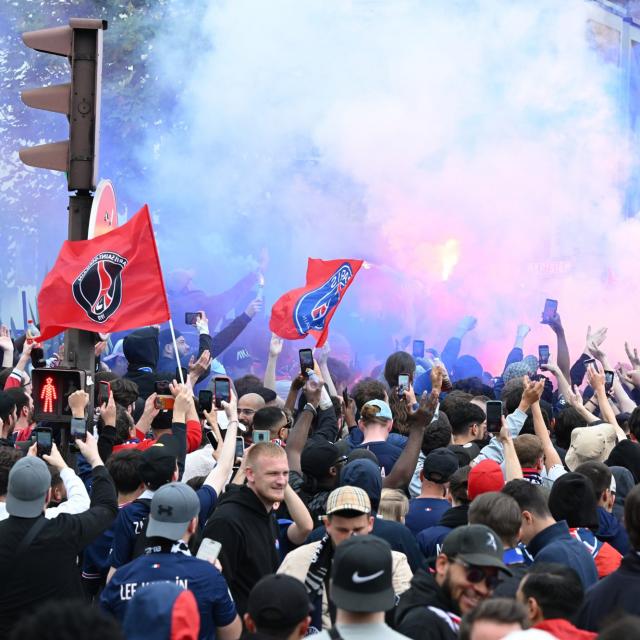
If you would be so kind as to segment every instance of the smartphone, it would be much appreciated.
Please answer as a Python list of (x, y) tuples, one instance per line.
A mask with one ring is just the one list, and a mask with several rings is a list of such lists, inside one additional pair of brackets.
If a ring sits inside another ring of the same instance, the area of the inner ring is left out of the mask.
[(70, 439), (72, 443), (77, 439), (84, 441), (86, 440), (86, 432), (87, 434), (86, 422), (83, 421), (83, 425), (75, 426), (73, 422), (71, 423), (70, 432)]
[(424, 358), (425, 352), (425, 342), (422, 340), (414, 340), (413, 343), (413, 354), (412, 354), (414, 358)]
[(235, 458), (242, 458), (244, 454), (244, 438), (241, 436), (236, 436), (236, 441)]
[(546, 299), (544, 308), (542, 316), (542, 324), (549, 324), (557, 312), (558, 302), (557, 300), (550, 299)]
[(613, 384), (614, 380), (614, 372), (610, 370), (606, 370), (604, 371), (605, 379), (605, 391), (608, 392), (612, 389)]
[(166, 380), (162, 380), (160, 381), (156, 381), (154, 385), (154, 390), (156, 394), (161, 395), (171, 395), (170, 381)]
[(215, 408), (220, 409), (222, 408), (221, 401), (229, 402), (231, 397), (230, 384), (230, 380), (225, 377), (216, 377), (214, 380), (214, 386)]
[(502, 401), (487, 401), (486, 406), (486, 413), (487, 431), (490, 433), (499, 433), (502, 426)]
[(538, 349), (539, 357), (539, 364), (544, 365), (548, 364), (549, 360), (550, 352), (548, 345), (539, 345)]
[(252, 439), (253, 443), (269, 442), (271, 438), (270, 430), (254, 430), (252, 433)]
[(98, 388), (98, 394), (97, 403), (98, 407), (99, 407), (108, 402), (111, 392), (111, 387), (109, 382), (101, 381), (100, 380)]
[(344, 408), (346, 409), (349, 405), (349, 397), (348, 390), (345, 386), (345, 390), (344, 388), (342, 395), (344, 403)]
[(206, 430), (205, 433), (206, 438), (214, 449), (218, 447), (218, 441), (216, 437), (213, 432), (214, 431), (208, 430)]
[(186, 312), (185, 315), (185, 324), (188, 325), (196, 325), (197, 321), (201, 318), (201, 314), (198, 312)]
[(215, 562), (221, 550), (221, 543), (217, 541), (204, 537), (197, 551), (196, 557), (211, 563)]
[(165, 411), (173, 410), (175, 402), (174, 396), (161, 395), (157, 395), (155, 402), (155, 408)]
[(52, 448), (53, 441), (52, 430), (49, 428), (43, 427), (39, 427), (35, 429), (36, 435), (37, 450), (37, 454), (40, 458), (44, 454), (50, 455)]
[(314, 363), (312, 350), (307, 348), (308, 349), (299, 349), (299, 356), (301, 372), (303, 376), (307, 377), (307, 370), (309, 369), (314, 370)]
[(202, 411), (211, 412), (213, 405), (213, 392), (210, 390), (201, 390), (198, 395), (198, 402), (200, 407)]
[(400, 374), (398, 377), (398, 393), (399, 397), (403, 397), (405, 391), (409, 390), (410, 382), (409, 383), (410, 378), (408, 374)]
[(31, 353), (31, 363), (34, 368), (41, 368), (47, 365), (44, 360), (44, 352), (43, 348), (39, 347), (33, 347)]

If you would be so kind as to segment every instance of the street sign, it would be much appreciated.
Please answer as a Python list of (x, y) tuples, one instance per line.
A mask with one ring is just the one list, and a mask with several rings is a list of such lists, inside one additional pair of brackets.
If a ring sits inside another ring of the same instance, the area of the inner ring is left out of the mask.
[(112, 184), (110, 180), (101, 180), (96, 190), (91, 208), (88, 231), (88, 240), (97, 237), (115, 229), (118, 225), (117, 206), (115, 192)]

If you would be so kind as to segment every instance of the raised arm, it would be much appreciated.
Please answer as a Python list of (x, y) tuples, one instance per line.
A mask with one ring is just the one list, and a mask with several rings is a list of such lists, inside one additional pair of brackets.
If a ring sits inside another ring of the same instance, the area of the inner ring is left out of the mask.
[(316, 350), (316, 359), (320, 370), (321, 376), (327, 385), (329, 394), (332, 396), (339, 396), (332, 378), (328, 366), (328, 360), (330, 349), (328, 342), (321, 348)]
[(276, 391), (276, 376), (277, 360), (283, 349), (283, 339), (278, 336), (274, 333), (272, 333), (269, 351), (269, 355), (265, 371), (264, 381), (263, 383), (266, 388)]
[(295, 492), (289, 484), (285, 487), (284, 501), (293, 523), (287, 528), (287, 538), (295, 545), (300, 545), (304, 543), (306, 539), (313, 529), (313, 520), (305, 504)]
[(211, 486), (216, 492), (218, 496), (222, 493), (233, 468), (235, 457), (236, 438), (238, 430), (237, 400), (233, 391), (229, 403), (223, 401), (222, 406), (228, 419), (228, 424), (225, 437), (221, 448), (221, 452), (216, 465), (208, 475), (203, 484)]
[(308, 439), (310, 428), (317, 413), (321, 395), (321, 388), (312, 390), (307, 387), (305, 394), (307, 399), (307, 403), (296, 421), (287, 438), (287, 445), (285, 449), (287, 456), (290, 471), (295, 471), (302, 474), (301, 465), (301, 453)]
[(562, 465), (561, 458), (554, 447), (545, 423), (543, 417), (539, 402), (535, 402), (531, 407), (535, 434), (541, 441), (543, 447), (544, 461), (545, 466), (548, 472), (553, 466)]
[(557, 364), (561, 372), (566, 378), (570, 378), (571, 364), (569, 350), (565, 334), (560, 315), (556, 312), (549, 322), (550, 327), (556, 335), (557, 343)]
[(594, 365), (590, 364), (587, 369), (587, 378), (596, 395), (600, 409), (600, 412), (604, 420), (615, 427), (617, 433), (618, 441), (626, 440), (626, 435), (617, 422), (616, 416), (610, 404), (605, 388), (605, 376), (603, 372), (597, 371)]
[(505, 482), (516, 479), (523, 479), (522, 469), (519, 461), (507, 422), (503, 415), (502, 420), (502, 427), (499, 434), (499, 439), (502, 445), (503, 449), (505, 469)]

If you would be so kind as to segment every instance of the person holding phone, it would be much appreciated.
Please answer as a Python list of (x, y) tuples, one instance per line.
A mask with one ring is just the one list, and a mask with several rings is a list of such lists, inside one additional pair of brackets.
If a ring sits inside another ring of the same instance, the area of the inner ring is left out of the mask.
[[(8, 638), (16, 621), (25, 613), (45, 603), (62, 599), (83, 599), (83, 595), (77, 564), (77, 556), (111, 524), (118, 511), (115, 487), (99, 455), (96, 441), (89, 432), (85, 441), (77, 440), (76, 444), (92, 471), (92, 491), (90, 507), (82, 513), (65, 515), (51, 519), (42, 517), (51, 496), (51, 475), (45, 462), (36, 456), (28, 456), (17, 461), (10, 471), (5, 505), (10, 517), (0, 523), (0, 571), (3, 587), (0, 591), (0, 637)], [(84, 418), (84, 408), (88, 402), (88, 393), (77, 391), (83, 401), (72, 407), (76, 419)]]
[(122, 622), (133, 597), (140, 585), (159, 582), (170, 582), (185, 586), (195, 596), (200, 614), (200, 638), (210, 638), (214, 636), (222, 640), (236, 640), (243, 629), (224, 577), (214, 565), (202, 559), (191, 556), (188, 552), (188, 542), (198, 531), (198, 519), (201, 505), (197, 493), (189, 486), (180, 482), (171, 482), (159, 488), (151, 499), (146, 533), (148, 541), (147, 552), (119, 568), (104, 589), (100, 599), (101, 607)]

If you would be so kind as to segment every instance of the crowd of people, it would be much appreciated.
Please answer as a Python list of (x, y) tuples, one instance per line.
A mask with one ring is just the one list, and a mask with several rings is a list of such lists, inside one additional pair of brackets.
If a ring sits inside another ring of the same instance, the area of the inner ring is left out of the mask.
[[(447, 640), (640, 638), (640, 355), (625, 344), (630, 363), (613, 366), (606, 353), (606, 329), (588, 331), (585, 349), (572, 363), (559, 314), (547, 320), (556, 338), (547, 362), (524, 353), (528, 326), (520, 325), (500, 376), (487, 377), (477, 359), (460, 353), (464, 336), (476, 323), (466, 317), (441, 352), (433, 348), (419, 355), (397, 350), (368, 373), (331, 356), (328, 346), (316, 351), (311, 365), (280, 367), (284, 341), (272, 334), (266, 360), (259, 361), (234, 342), (261, 308), (256, 299), (227, 328), (212, 336), (204, 311), (196, 321), (198, 351), (191, 356), (188, 340), (179, 335), (175, 344), (166, 330), (150, 326), (127, 333), (116, 352), (105, 358), (103, 335), (96, 344), (97, 366), (88, 388), (76, 390), (66, 398), (73, 433), (87, 433), (68, 444), (68, 423), (35, 423), (31, 376), (34, 341), (0, 330), (0, 638), (21, 639), (296, 639), (316, 634), (321, 638)], [(37, 436), (44, 429), (53, 434), (50, 448)], [(60, 357), (51, 356), (46, 366), (60, 366)]]

